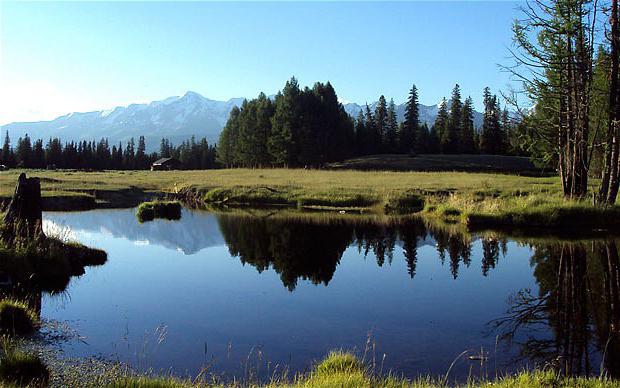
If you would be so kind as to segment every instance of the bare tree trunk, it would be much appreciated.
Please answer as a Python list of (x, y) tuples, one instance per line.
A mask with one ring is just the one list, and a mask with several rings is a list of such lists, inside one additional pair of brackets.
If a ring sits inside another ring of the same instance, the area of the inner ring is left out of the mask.
[(42, 228), (42, 205), (40, 183), (39, 178), (27, 178), (25, 173), (21, 173), (18, 180), (15, 192), (3, 220), (5, 227), (4, 238), (23, 237), (38, 237), (43, 235)]
[(605, 157), (605, 163), (601, 186), (599, 190), (599, 203), (607, 205), (613, 205), (616, 201), (620, 180), (619, 181), (620, 167), (619, 153), (620, 131), (620, 99), (618, 87), (620, 44), (620, 30), (618, 24), (618, 0), (612, 0), (612, 5), (610, 18), (611, 32), (611, 60), (610, 69), (608, 129)]

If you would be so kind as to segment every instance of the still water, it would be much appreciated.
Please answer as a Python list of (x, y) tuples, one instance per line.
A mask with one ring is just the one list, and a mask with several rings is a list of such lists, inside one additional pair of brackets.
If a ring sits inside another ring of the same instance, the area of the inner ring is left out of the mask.
[(140, 370), (172, 371), (176, 375), (195, 375), (205, 368), (217, 375), (243, 377), (250, 373), (264, 377), (278, 371), (303, 372), (333, 348), (352, 350), (380, 369), (408, 376), (445, 374), (452, 362), (461, 354), (450, 373), (453, 378), (462, 379), (470, 375), (503, 373), (529, 366), (554, 366), (576, 374), (599, 374), (603, 349), (608, 348), (603, 367), (614, 376), (618, 370), (618, 295), (619, 283), (617, 250), (613, 239), (575, 243), (559, 240), (514, 240), (491, 235), (475, 236), (456, 229), (431, 228), (419, 219), (391, 223), (356, 220), (275, 217), (265, 213), (255, 216), (184, 210), (180, 221), (159, 220), (138, 224), (134, 209), (44, 214), (44, 230), (108, 252), (106, 264), (86, 268), (84, 275), (72, 278), (65, 292), (58, 294), (42, 293), (41, 314), (45, 320), (64, 322), (81, 337), (61, 344), (67, 356), (99, 356), (123, 361)]

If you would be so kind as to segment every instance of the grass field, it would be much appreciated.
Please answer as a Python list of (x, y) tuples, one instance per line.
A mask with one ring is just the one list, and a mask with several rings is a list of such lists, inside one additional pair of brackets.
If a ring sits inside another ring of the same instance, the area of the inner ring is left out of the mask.
[[(559, 180), (554, 177), (531, 177), (486, 173), (442, 172), (377, 172), (288, 169), (225, 169), (221, 170), (186, 171), (109, 171), (99, 172), (28, 170), (27, 175), (41, 177), (42, 193), (44, 197), (64, 197), (85, 196), (104, 197), (112, 193), (134, 192), (149, 195), (160, 193), (178, 193), (188, 189), (206, 193), (213, 189), (230, 190), (250, 195), (253, 191), (256, 198), (263, 197), (267, 200), (270, 192), (288, 200), (309, 199), (324, 200), (328, 205), (355, 199), (367, 207), (387, 201), (391, 198), (404, 198), (407, 194), (418, 193), (425, 195), (455, 193), (485, 195), (517, 195), (542, 193), (553, 196), (560, 196)], [(20, 170), (0, 172), (0, 197), (8, 198), (12, 195)]]
[[(593, 226), (620, 227), (620, 210), (616, 207), (601, 210), (592, 206), (590, 201), (565, 201), (562, 196), (559, 177), (536, 177), (488, 173), (448, 172), (409, 172), (287, 169), (223, 169), (198, 171), (113, 171), (95, 172), (31, 170), (26, 174), (40, 177), (44, 199), (44, 208), (50, 210), (75, 210), (98, 207), (125, 207), (136, 206), (142, 201), (169, 195), (195, 205), (240, 206), (283, 205), (293, 207), (382, 213), (386, 212), (405, 213), (424, 209), (425, 214), (446, 220), (468, 223), (472, 225), (566, 227), (578, 220), (582, 227), (592, 222)], [(0, 172), (0, 197), (6, 201), (12, 194), (19, 170)]]
[(432, 172), (441, 171), (484, 172), (509, 173), (518, 173), (522, 175), (540, 175), (544, 173), (554, 172), (548, 168), (544, 170), (536, 167), (528, 157), (493, 155), (473, 155), (463, 154), (459, 155), (437, 154), (423, 154), (412, 156), (400, 154), (380, 154), (349, 159), (342, 162), (332, 163), (328, 165), (331, 169), (361, 170), (420, 171)]

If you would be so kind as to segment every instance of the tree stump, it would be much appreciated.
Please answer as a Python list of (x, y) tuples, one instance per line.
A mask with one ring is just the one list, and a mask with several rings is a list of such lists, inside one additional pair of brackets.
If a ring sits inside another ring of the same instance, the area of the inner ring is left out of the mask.
[(40, 182), (39, 178), (27, 178), (25, 173), (21, 173), (18, 179), (16, 189), (3, 220), (5, 228), (5, 233), (11, 233), (13, 237), (38, 237), (43, 236), (42, 227), (42, 204)]

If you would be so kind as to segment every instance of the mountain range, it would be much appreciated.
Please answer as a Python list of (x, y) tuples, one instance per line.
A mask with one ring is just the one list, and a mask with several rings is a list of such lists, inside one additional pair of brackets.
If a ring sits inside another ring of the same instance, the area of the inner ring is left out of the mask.
[[(58, 137), (65, 141), (72, 140), (97, 140), (105, 137), (113, 144), (120, 142), (124, 143), (133, 137), (145, 136), (147, 147), (150, 151), (157, 150), (162, 138), (167, 138), (175, 145), (195, 135), (197, 139), (204, 137), (211, 143), (217, 142), (220, 132), (224, 126), (233, 107), (242, 105), (244, 98), (233, 98), (226, 101), (211, 100), (191, 91), (182, 96), (171, 97), (146, 104), (134, 104), (124, 107), (117, 107), (113, 109), (80, 113), (76, 112), (67, 114), (50, 121), (26, 122), (15, 122), (2, 126), (2, 133), (8, 130), (10, 138), (15, 139), (27, 133), (32, 139)], [(426, 122), (429, 126), (434, 122), (439, 105), (425, 105), (419, 104), (420, 122)], [(346, 103), (342, 106), (353, 118), (365, 107), (355, 103)], [(399, 121), (404, 120), (405, 103), (395, 106)], [(482, 114), (474, 111), (474, 122), (477, 128), (482, 124)], [(377, 103), (368, 104), (373, 111)]]

